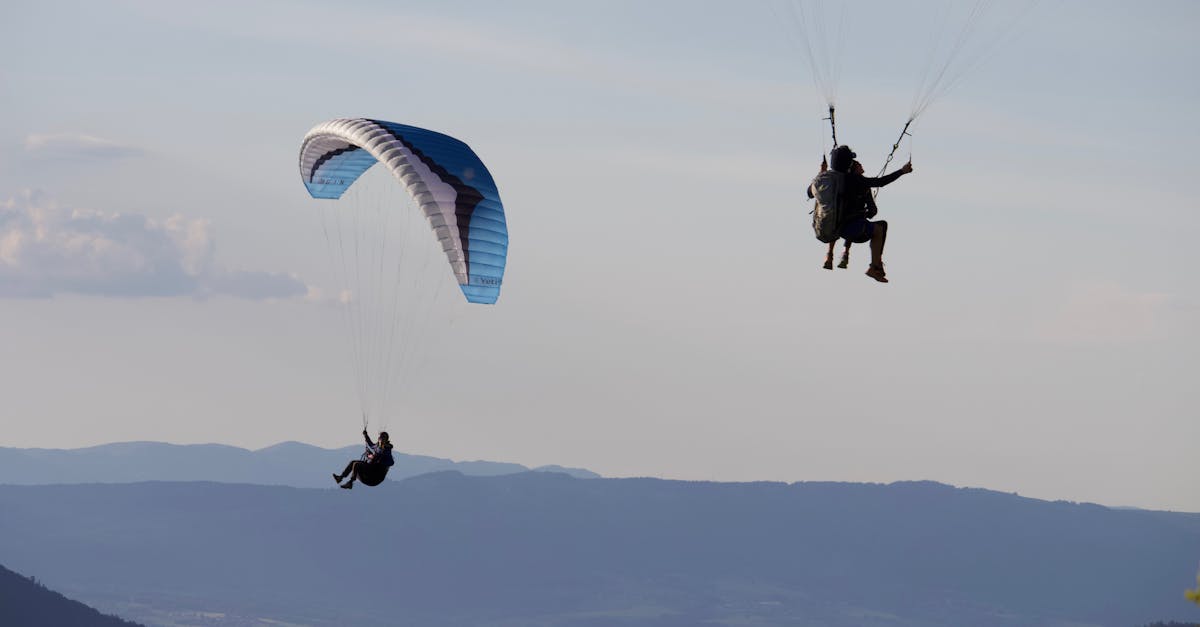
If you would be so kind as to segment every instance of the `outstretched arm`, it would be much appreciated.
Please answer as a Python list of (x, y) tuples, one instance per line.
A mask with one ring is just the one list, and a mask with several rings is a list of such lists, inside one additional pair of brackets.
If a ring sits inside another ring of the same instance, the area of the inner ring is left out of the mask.
[(866, 186), (873, 188), (886, 186), (897, 179), (904, 174), (900, 169), (891, 173), (881, 177), (863, 177), (863, 181)]
[(366, 429), (364, 429), (362, 433), (367, 446), (374, 447), (375, 443), (371, 439)]
[(889, 174), (882, 177), (862, 177), (867, 187), (882, 187), (894, 181), (904, 174), (910, 173), (914, 170), (910, 161), (899, 169)]

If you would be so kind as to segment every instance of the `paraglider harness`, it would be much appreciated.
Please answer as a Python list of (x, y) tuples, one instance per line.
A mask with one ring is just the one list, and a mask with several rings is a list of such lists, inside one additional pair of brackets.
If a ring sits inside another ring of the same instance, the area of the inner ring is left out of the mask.
[(834, 241), (838, 238), (841, 226), (841, 218), (842, 192), (844, 185), (844, 173), (834, 171), (830, 169), (820, 173), (814, 178), (810, 186), (810, 190), (815, 202), (812, 212), (813, 220), (813, 227), (816, 238), (823, 243), (829, 243)]

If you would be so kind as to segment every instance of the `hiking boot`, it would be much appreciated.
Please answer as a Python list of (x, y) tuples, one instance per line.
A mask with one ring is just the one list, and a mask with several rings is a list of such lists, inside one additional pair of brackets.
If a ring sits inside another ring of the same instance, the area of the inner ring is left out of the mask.
[(847, 269), (849, 261), (849, 256), (847, 251), (841, 257), (840, 261), (836, 266), (841, 269)]
[(876, 266), (872, 264), (866, 272), (867, 276), (874, 279), (879, 282), (885, 283), (889, 282), (886, 276), (886, 274), (882, 265)]
[(352, 489), (353, 485), (353, 482), (350, 482), (339, 486), (343, 489)]
[(343, 480), (343, 476), (336, 473), (333, 473), (333, 477), (336, 483), (340, 484)]
[(829, 270), (833, 269), (833, 254), (827, 254), (822, 268)]

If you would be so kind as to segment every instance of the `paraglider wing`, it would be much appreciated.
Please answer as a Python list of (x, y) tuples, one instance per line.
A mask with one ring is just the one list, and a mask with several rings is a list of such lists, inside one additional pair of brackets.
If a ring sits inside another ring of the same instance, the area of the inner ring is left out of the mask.
[(372, 164), (382, 163), (407, 190), (427, 219), (446, 256), (467, 302), (493, 304), (498, 299), (506, 262), (508, 235), (503, 207), (493, 178), (477, 155), (464, 142), (436, 132), (392, 122), (357, 118), (332, 120), (318, 125), (306, 134), (301, 148), (299, 164), (302, 180), (313, 198), (338, 199)]

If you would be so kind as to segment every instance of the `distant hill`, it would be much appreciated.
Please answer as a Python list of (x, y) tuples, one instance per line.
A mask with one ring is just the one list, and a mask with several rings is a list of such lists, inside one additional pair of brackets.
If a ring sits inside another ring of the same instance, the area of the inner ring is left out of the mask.
[(1183, 598), (1183, 589), (1193, 583), (1200, 550), (1200, 514), (1108, 509), (1097, 505), (1042, 501), (1009, 494), (923, 482), (890, 484), (681, 482), (650, 479), (578, 479), (546, 472), (474, 478), (446, 471), (354, 491), (208, 483), (159, 483), (47, 486), (0, 486), (0, 560), (15, 569), (36, 573), (49, 585), (104, 611), (144, 621), (153, 612), (181, 609), (211, 618), (209, 625), (265, 624), (261, 620), (310, 625), (359, 625), (600, 627), (609, 625), (662, 627), (816, 625), (831, 627), (1132, 627), (1159, 621), (1200, 621), (1200, 609)]
[[(332, 484), (331, 473), (341, 471), (349, 460), (358, 458), (363, 450), (361, 446), (325, 449), (297, 442), (285, 442), (254, 451), (220, 444), (180, 445), (152, 442), (125, 442), (75, 449), (32, 449), (0, 448), (0, 483), (31, 485), (66, 483), (123, 483), (155, 480), (170, 481), (208, 481), (301, 487), (325, 487)], [(521, 464), (480, 461), (459, 462), (433, 457), (395, 453), (396, 465), (388, 472), (391, 479), (401, 479), (431, 472), (455, 470), (467, 475), (489, 476), (531, 471)], [(582, 478), (598, 478), (598, 474), (581, 469), (546, 466), (543, 470), (563, 473)]]
[(102, 614), (98, 611), (79, 602), (71, 600), (32, 580), (0, 566), (0, 625), (15, 627), (138, 627), (138, 624)]

